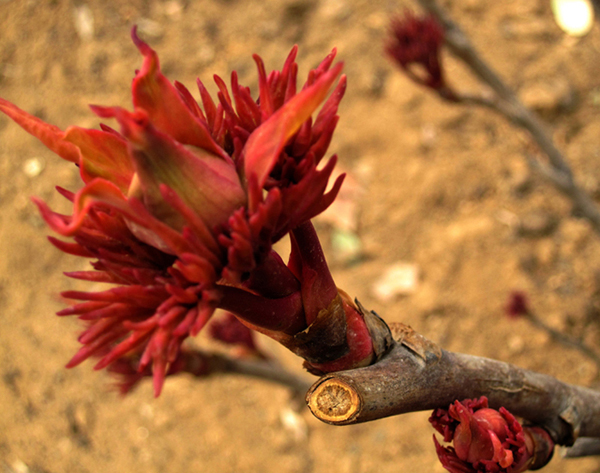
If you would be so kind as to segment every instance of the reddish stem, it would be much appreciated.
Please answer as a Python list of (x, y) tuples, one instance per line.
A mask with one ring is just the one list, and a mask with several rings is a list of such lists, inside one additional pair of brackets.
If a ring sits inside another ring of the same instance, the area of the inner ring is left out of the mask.
[(288, 296), (293, 293), (301, 291), (300, 284), (298, 280), (286, 265), (280, 256), (275, 251), (271, 250), (264, 261), (253, 270), (247, 284), (248, 288), (268, 298), (279, 298)]
[(327, 308), (331, 302), (337, 295), (338, 291), (330, 272), (317, 234), (311, 222), (307, 221), (296, 228), (290, 233), (292, 244), (292, 253), (290, 257), (290, 268), (301, 281), (303, 305), (306, 316), (306, 322), (309, 326), (316, 318), (320, 310)]
[(285, 333), (289, 335), (294, 335), (305, 329), (306, 325), (300, 292), (295, 292), (285, 297), (272, 299), (257, 295), (243, 289), (229, 286), (218, 286), (222, 297), (218, 307), (231, 312), (248, 323), (263, 329)]

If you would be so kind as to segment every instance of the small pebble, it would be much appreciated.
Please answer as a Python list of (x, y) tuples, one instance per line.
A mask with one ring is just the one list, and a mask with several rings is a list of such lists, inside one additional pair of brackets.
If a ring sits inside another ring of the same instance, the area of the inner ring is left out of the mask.
[(41, 174), (45, 166), (44, 162), (41, 158), (35, 157), (26, 160), (23, 165), (23, 171), (28, 177), (32, 178), (36, 177)]
[(216, 54), (215, 48), (211, 44), (207, 43), (202, 44), (198, 45), (195, 57), (199, 66), (204, 67), (212, 63), (215, 58)]
[[(364, 190), (357, 180), (353, 176), (351, 173), (347, 172), (341, 189), (337, 197), (327, 210), (318, 216), (319, 221), (330, 225), (334, 228), (343, 232), (350, 233), (356, 233), (358, 228), (359, 205), (362, 194), (364, 194)], [(334, 182), (343, 172), (342, 168), (337, 168), (329, 182)]]
[(438, 133), (435, 125), (429, 123), (422, 126), (420, 130), (420, 142), (421, 148), (425, 151), (431, 150), (435, 146), (438, 139)]
[(22, 460), (18, 459), (16, 459), (11, 463), (10, 467), (11, 467), (13, 472), (16, 473), (27, 473), (30, 471), (28, 466)]
[(80, 38), (85, 41), (89, 41), (93, 39), (94, 33), (94, 19), (93, 14), (89, 6), (85, 4), (75, 7), (74, 14), (75, 28)]
[(349, 4), (344, 0), (324, 0), (320, 5), (319, 11), (322, 16), (326, 19), (330, 21), (341, 21), (346, 19), (352, 14), (352, 10)]
[(508, 348), (511, 353), (512, 354), (516, 354), (521, 353), (525, 345), (525, 342), (523, 338), (519, 335), (514, 335), (508, 339), (508, 345), (507, 343)]
[(137, 437), (141, 440), (144, 440), (148, 438), (149, 436), (149, 432), (147, 428), (143, 427), (138, 427), (136, 431), (136, 433)]
[(404, 296), (412, 294), (417, 290), (419, 274), (419, 267), (413, 263), (399, 262), (388, 267), (381, 276), (374, 284), (372, 288), (375, 297), (382, 302), (386, 302), (392, 300), (395, 296), (404, 295)]
[(139, 408), (140, 415), (145, 418), (148, 419), (152, 419), (154, 416), (154, 409), (152, 405), (147, 403), (142, 403)]
[(160, 38), (164, 34), (164, 30), (163, 26), (159, 23), (153, 20), (146, 18), (142, 18), (137, 22), (138, 30), (143, 36), (146, 36), (152, 38)]
[(175, 0), (170, 0), (172, 1), (167, 1), (164, 5), (164, 10), (165, 14), (173, 19), (179, 19), (183, 11), (183, 5), (179, 1)]
[(285, 407), (280, 412), (280, 420), (283, 427), (286, 431), (290, 432), (296, 441), (301, 441), (307, 438), (308, 432), (308, 428), (306, 422), (302, 416), (289, 407)]
[(555, 215), (543, 212), (535, 212), (521, 217), (520, 222), (517, 228), (517, 234), (520, 236), (532, 238), (539, 238), (548, 236), (554, 232), (558, 226), (559, 221)]
[(360, 237), (355, 233), (351, 231), (343, 230), (337, 228), (332, 231), (331, 242), (335, 260), (342, 263), (349, 264), (356, 262), (360, 259), (363, 247)]
[(56, 447), (63, 455), (67, 455), (71, 452), (73, 448), (73, 444), (71, 440), (67, 437), (63, 437), (56, 443)]

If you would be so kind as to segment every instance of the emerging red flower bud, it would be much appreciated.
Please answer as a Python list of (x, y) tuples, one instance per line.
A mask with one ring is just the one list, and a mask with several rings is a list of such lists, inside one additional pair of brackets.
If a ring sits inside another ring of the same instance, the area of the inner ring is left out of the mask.
[(529, 314), (530, 312), (527, 295), (523, 292), (519, 291), (513, 291), (509, 296), (508, 300), (505, 307), (505, 311), (508, 316), (512, 318), (517, 318)]
[(547, 463), (552, 455), (554, 443), (546, 431), (537, 427), (522, 427), (512, 414), (502, 407), (498, 410), (489, 408), (487, 398), (483, 397), (477, 400), (456, 401), (447, 409), (436, 409), (429, 420), (437, 431), (443, 435), (445, 442), (452, 442), (453, 447), (441, 447), (434, 435), (434, 441), (439, 459), (444, 467), (452, 473), (519, 473), (526, 470), (539, 468)]
[(453, 100), (454, 94), (446, 84), (441, 63), (440, 51), (444, 41), (444, 32), (443, 28), (434, 17), (430, 15), (423, 18), (416, 17), (410, 10), (406, 10), (403, 17), (397, 17), (391, 20), (390, 36), (385, 47), (386, 52), (405, 72), (415, 82), (434, 89), (445, 98)]
[[(40, 200), (34, 199), (48, 225), (62, 236), (74, 238), (72, 242), (49, 238), (63, 252), (94, 259), (93, 270), (67, 273), (68, 277), (116, 285), (102, 292), (66, 291), (63, 296), (78, 302), (58, 314), (78, 316), (87, 325), (79, 340), (83, 346), (66, 366), (72, 367), (91, 357), (100, 358), (95, 368), (121, 373), (129, 387), (151, 372), (157, 396), (166, 375), (187, 369), (181, 344), (188, 336), (198, 334), (218, 307), (232, 312), (243, 324), (277, 339), (304, 358), (318, 370), (350, 368), (372, 360), (372, 346), (365, 322), (351, 302), (343, 302), (331, 277), (310, 220), (333, 202), (343, 181), (343, 175), (325, 192), (337, 158), (320, 167), (338, 120), (337, 109), (347, 84), (342, 75), (330, 96), (326, 98), (342, 71), (342, 64), (333, 65), (335, 50), (310, 72), (303, 88), (297, 92), (296, 46), (292, 49), (281, 71), (266, 72), (261, 58), (253, 56), (258, 68), (259, 96), (253, 100), (249, 88), (239, 85), (236, 72), (232, 72), (230, 93), (222, 78), (214, 77), (219, 90), (217, 104), (198, 80), (201, 105), (181, 83), (171, 83), (161, 72), (157, 54), (138, 37), (134, 28), (131, 38), (145, 59), (132, 84), (134, 111), (115, 107), (91, 106), (101, 118), (115, 118), (121, 127), (119, 132), (101, 123), (99, 131), (70, 126), (65, 133), (0, 98), (0, 110), (62, 158), (78, 165), (84, 186), (76, 194), (58, 187), (59, 192), (73, 203), (73, 215), (59, 215)], [(289, 265), (271, 248), (273, 244), (291, 231), (294, 250)], [(315, 119), (311, 117), (322, 106)]]

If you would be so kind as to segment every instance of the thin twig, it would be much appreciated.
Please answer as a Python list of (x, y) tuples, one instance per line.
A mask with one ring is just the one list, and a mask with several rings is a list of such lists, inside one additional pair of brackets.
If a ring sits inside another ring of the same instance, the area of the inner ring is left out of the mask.
[(512, 413), (546, 429), (557, 444), (571, 445), (579, 435), (600, 438), (600, 392), (563, 383), (550, 376), (522, 369), (500, 361), (442, 350), (425, 338), (413, 332), (411, 338), (396, 343), (388, 354), (377, 363), (368, 367), (329, 374), (321, 378), (307, 393), (307, 402), (312, 413), (322, 421), (336, 425), (353, 424), (405, 413), (447, 407), (456, 400), (486, 396), (492, 408), (504, 407)]
[(543, 330), (549, 334), (552, 339), (568, 347), (576, 349), (589, 358), (596, 364), (598, 369), (600, 369), (600, 356), (597, 352), (587, 345), (581, 340), (567, 335), (549, 326), (541, 319), (531, 312), (527, 312), (524, 316), (535, 326)]
[(240, 374), (276, 383), (289, 388), (295, 393), (300, 393), (304, 394), (312, 384), (307, 379), (287, 370), (281, 366), (270, 362), (253, 360), (246, 360), (227, 358), (224, 357), (225, 365), (225, 372)]
[(595, 231), (600, 234), (600, 212), (592, 198), (578, 186), (574, 179), (572, 171), (567, 163), (560, 150), (556, 147), (546, 126), (539, 120), (537, 116), (524, 106), (515, 94), (498, 75), (481, 57), (472, 45), (468, 38), (445, 10), (434, 0), (418, 0), (420, 4), (432, 14), (444, 26), (446, 42), (452, 52), (467, 65), (480, 80), (491, 88), (498, 96), (497, 100), (480, 97), (462, 96), (458, 94), (457, 98), (464, 98), (464, 103), (472, 103), (492, 109), (502, 114), (514, 124), (527, 130), (543, 152), (547, 155), (552, 171), (543, 173), (559, 190), (572, 200), (575, 207), (590, 223)]
[(264, 360), (234, 358), (216, 353), (208, 353), (196, 350), (187, 352), (187, 367), (183, 370), (195, 376), (202, 377), (217, 374), (239, 374), (279, 384), (288, 388), (295, 394), (304, 394), (312, 384), (307, 378), (287, 370), (276, 362)]

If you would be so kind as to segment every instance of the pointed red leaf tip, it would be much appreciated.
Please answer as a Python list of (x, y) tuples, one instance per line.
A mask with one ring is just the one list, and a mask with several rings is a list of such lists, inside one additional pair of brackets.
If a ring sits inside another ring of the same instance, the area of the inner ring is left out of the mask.
[(29, 133), (40, 140), (45, 146), (65, 160), (75, 163), (79, 163), (80, 155), (78, 148), (74, 145), (63, 140), (64, 132), (54, 125), (46, 123), (40, 119), (22, 110), (4, 99), (0, 98), (0, 110), (4, 113)]
[(82, 180), (86, 183), (97, 177), (101, 177), (115, 184), (122, 190), (126, 190), (133, 174), (131, 163), (127, 154), (125, 142), (122, 138), (109, 132), (97, 130), (89, 130), (78, 127), (69, 127), (66, 132), (61, 131), (58, 127), (48, 124), (0, 98), (0, 110), (4, 112), (25, 130), (37, 138), (52, 151), (64, 159), (80, 165)]
[(88, 213), (88, 210), (94, 205), (100, 203), (125, 212), (126, 215), (131, 213), (126, 204), (126, 198), (117, 186), (105, 180), (99, 179), (94, 179), (77, 193), (74, 204), (73, 217), (68, 217), (54, 212), (39, 198), (31, 198), (37, 206), (43, 218), (54, 231), (64, 236), (74, 236), (83, 223)]
[[(264, 91), (269, 91), (268, 98), (272, 105), (271, 109), (274, 111), (278, 109), (288, 100), (296, 94), (296, 85), (297, 65), (295, 62), (298, 50), (298, 46), (294, 45), (287, 57), (281, 71), (272, 71), (267, 77), (265, 73), (266, 82), (270, 88), (264, 89), (262, 85), (259, 83), (260, 93), (263, 94)], [(262, 60), (258, 55), (252, 55), (259, 69), (259, 81), (262, 74), (260, 69), (264, 67)], [(261, 109), (265, 110), (265, 106), (263, 102), (263, 95), (261, 95), (260, 101)], [(263, 122), (271, 115), (264, 113)]]
[(142, 109), (136, 109), (133, 113), (121, 107), (108, 107), (96, 105), (89, 105), (90, 109), (98, 116), (101, 118), (115, 118), (121, 127), (121, 134), (129, 140), (141, 140), (141, 130), (149, 125), (150, 119), (147, 112)]
[(159, 129), (184, 145), (192, 145), (206, 150), (230, 162), (230, 157), (219, 147), (210, 134), (207, 123), (195, 114), (188, 106), (178, 90), (161, 72), (157, 54), (151, 47), (137, 36), (137, 29), (134, 25), (131, 34), (133, 42), (144, 57), (141, 69), (137, 72), (132, 85), (133, 103), (136, 108), (140, 108), (146, 111), (151, 122)]
[(274, 111), (274, 106), (265, 68), (264, 63), (258, 54), (253, 54), (253, 58), (257, 65), (259, 80), (259, 92), (261, 112), (263, 116), (263, 120), (266, 119), (272, 115)]
[(134, 172), (132, 163), (127, 150), (127, 144), (123, 138), (111, 132), (82, 128), (75, 126), (70, 126), (64, 134), (64, 140), (75, 145), (80, 151), (82, 157), (81, 168), (82, 177), (84, 182), (89, 182), (94, 178), (99, 177), (107, 180), (115, 184), (125, 193), (129, 187)]
[(326, 97), (332, 85), (343, 69), (343, 63), (338, 63), (336, 66), (324, 73), (312, 84), (293, 97), (274, 113), (251, 134), (244, 149), (244, 163), (246, 180), (255, 173), (260, 187), (263, 186), (285, 144), (300, 128), (305, 121), (309, 119), (312, 114)]

